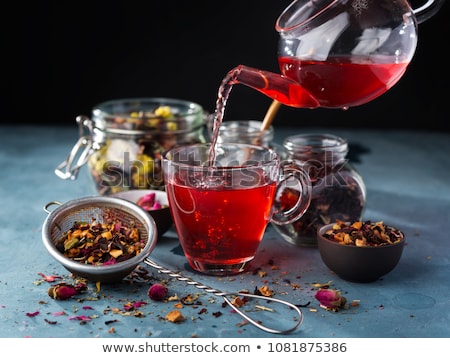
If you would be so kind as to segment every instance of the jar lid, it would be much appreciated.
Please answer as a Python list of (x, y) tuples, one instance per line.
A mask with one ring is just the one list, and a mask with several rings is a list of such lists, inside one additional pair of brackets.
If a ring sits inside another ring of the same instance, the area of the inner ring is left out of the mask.
[(318, 152), (322, 152), (326, 150), (332, 150), (336, 152), (346, 152), (348, 148), (348, 144), (347, 140), (341, 137), (331, 134), (319, 134), (311, 133), (313, 134), (306, 133), (308, 134), (299, 134), (287, 137), (284, 141), (284, 146), (289, 150), (294, 152), (299, 151)]
[(273, 140), (274, 136), (274, 130), (273, 125), (261, 132), (261, 126), (262, 122), (255, 120), (239, 120), (233, 121), (222, 122), (219, 128), (219, 141), (238, 142), (252, 142), (252, 140), (258, 139), (267, 144)]
[(204, 125), (206, 120), (206, 114), (203, 108), (199, 104), (192, 102), (178, 99), (166, 98), (127, 98), (123, 99), (112, 100), (101, 103), (94, 107), (92, 119), (96, 128), (108, 132), (124, 134), (139, 134), (153, 132), (168, 132), (175, 134), (194, 130)]
[(325, 159), (331, 156), (333, 158), (339, 158), (343, 159), (348, 152), (348, 141), (345, 139), (336, 135), (325, 133), (326, 134), (309, 133), (304, 134), (299, 134), (287, 137), (283, 142), (284, 147), (291, 156), (297, 159), (301, 159), (305, 160), (313, 158), (320, 158)]

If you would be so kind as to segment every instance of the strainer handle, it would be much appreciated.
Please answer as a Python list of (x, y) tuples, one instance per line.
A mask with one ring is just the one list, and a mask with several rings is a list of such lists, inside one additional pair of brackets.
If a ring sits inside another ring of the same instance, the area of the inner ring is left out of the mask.
[[(206, 291), (207, 292), (223, 298), (224, 301), (235, 311), (245, 319), (258, 328), (269, 333), (280, 334), (287, 334), (297, 329), (302, 324), (303, 318), (303, 314), (299, 307), (289, 302), (271, 297), (264, 297), (246, 293), (240, 293), (224, 292), (203, 284), (179, 273), (174, 272), (158, 264), (147, 257), (144, 262), (162, 273), (174, 278), (187, 284)], [(299, 317), (294, 326), (288, 329), (282, 330), (271, 328), (263, 325), (253, 319), (236, 307), (228, 297), (226, 297), (231, 295), (255, 298), (263, 298), (268, 301), (276, 302), (287, 306), (295, 311)]]
[(48, 209), (52, 206), (57, 205), (59, 206), (63, 204), (62, 203), (57, 201), (53, 201), (48, 203), (43, 207), (43, 209), (46, 213), (50, 214), (52, 211)]

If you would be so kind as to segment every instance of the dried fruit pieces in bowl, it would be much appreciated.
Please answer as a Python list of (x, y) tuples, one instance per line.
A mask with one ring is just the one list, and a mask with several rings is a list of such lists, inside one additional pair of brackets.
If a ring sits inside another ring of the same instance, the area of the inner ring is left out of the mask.
[(372, 223), (371, 221), (358, 221), (351, 223), (340, 221), (338, 220), (332, 227), (332, 228), (323, 233), (323, 237), (335, 242), (345, 245), (365, 247), (381, 246), (393, 244), (397, 243), (404, 239), (404, 234), (399, 230), (391, 226), (386, 225), (381, 221)]

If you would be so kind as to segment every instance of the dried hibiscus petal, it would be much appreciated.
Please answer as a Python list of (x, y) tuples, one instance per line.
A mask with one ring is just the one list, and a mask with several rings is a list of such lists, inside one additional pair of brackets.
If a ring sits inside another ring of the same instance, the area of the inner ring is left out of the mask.
[(43, 281), (49, 282), (53, 282), (58, 279), (62, 279), (61, 278), (60, 276), (50, 275), (45, 275), (44, 273), (38, 272), (38, 276), (39, 275), (45, 280)]
[(69, 320), (74, 320), (87, 322), (92, 320), (92, 318), (88, 316), (82, 315), (78, 315), (80, 316), (73, 316), (69, 317)]
[(32, 312), (26, 313), (26, 316), (30, 317), (34, 317), (38, 315), (39, 315), (40, 312), (38, 311), (34, 311), (36, 312)]

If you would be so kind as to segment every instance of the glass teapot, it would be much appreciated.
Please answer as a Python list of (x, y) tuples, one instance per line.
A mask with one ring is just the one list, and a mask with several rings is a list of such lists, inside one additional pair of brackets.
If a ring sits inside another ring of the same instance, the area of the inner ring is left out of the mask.
[(219, 93), (229, 92), (233, 84), (243, 84), (259, 91), (273, 99), (288, 106), (303, 108), (347, 108), (364, 104), (380, 96), (397, 83), (405, 72), (414, 54), (417, 43), (417, 25), (434, 15), (443, 4), (445, 0), (429, 0), (414, 11), (407, 0), (296, 0), (283, 11), (277, 20), (275, 27), (280, 36), (278, 52), (278, 60), (281, 74), (274, 73), (240, 65), (229, 72), (222, 82)]

